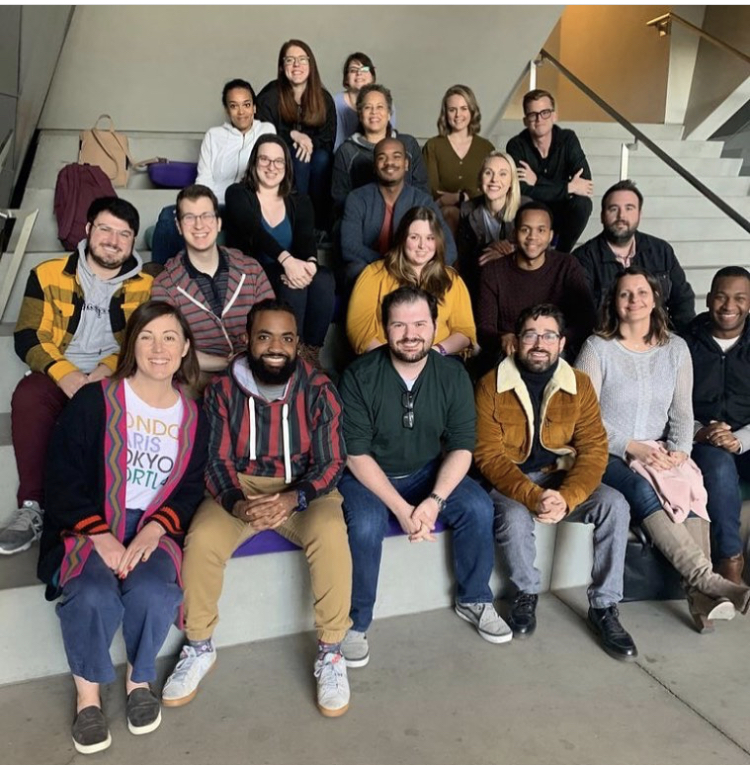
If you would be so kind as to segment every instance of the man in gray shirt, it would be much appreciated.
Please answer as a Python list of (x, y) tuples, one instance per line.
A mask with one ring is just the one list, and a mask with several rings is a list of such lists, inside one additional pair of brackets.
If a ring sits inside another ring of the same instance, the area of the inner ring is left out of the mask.
[(7, 526), (0, 533), (0, 554), (13, 554), (28, 549), (41, 533), (43, 508), (43, 478), (44, 458), (53, 426), (66, 403), (85, 384), (102, 380), (114, 371), (128, 318), (139, 305), (149, 299), (152, 278), (141, 273), (142, 260), (134, 250), (134, 241), (139, 229), (139, 216), (135, 208), (125, 200), (113, 197), (94, 200), (87, 213), (86, 238), (79, 243), (77, 251), (69, 256), (44, 262), (33, 269), (28, 280), (14, 335), (16, 353), (32, 370), (18, 384), (13, 395), (11, 409), (12, 440), (19, 474), (18, 507)]

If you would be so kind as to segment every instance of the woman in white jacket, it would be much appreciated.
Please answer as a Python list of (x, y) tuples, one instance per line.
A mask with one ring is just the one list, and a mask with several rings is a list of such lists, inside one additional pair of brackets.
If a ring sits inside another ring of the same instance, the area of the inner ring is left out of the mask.
[[(232, 184), (242, 180), (251, 152), (258, 138), (263, 135), (277, 132), (272, 123), (255, 120), (256, 104), (255, 93), (250, 83), (242, 79), (233, 79), (225, 84), (222, 93), (222, 102), (228, 119), (223, 125), (210, 128), (205, 135), (200, 150), (196, 183), (209, 187), (216, 194), (222, 210), (226, 189)], [(161, 210), (154, 232), (152, 246), (152, 261), (161, 265), (184, 248), (184, 241), (177, 230), (175, 220), (175, 206), (168, 206)]]

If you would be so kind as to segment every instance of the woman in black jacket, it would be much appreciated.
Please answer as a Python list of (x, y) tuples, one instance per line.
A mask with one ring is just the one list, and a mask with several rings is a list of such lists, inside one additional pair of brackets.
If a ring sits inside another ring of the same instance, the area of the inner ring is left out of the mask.
[(328, 269), (318, 265), (312, 205), (309, 196), (292, 193), (293, 173), (291, 157), (285, 142), (277, 135), (265, 135), (258, 140), (251, 155), (243, 182), (229, 186), (226, 193), (226, 219), (228, 242), (257, 259), (264, 268), (277, 296), (285, 300), (293, 307), (301, 340), (301, 356), (319, 366), (319, 357), (334, 310), (334, 277)]
[(331, 204), (330, 186), (333, 151), (336, 135), (336, 112), (333, 97), (322, 85), (315, 58), (309, 46), (301, 40), (292, 39), (282, 44), (278, 59), (278, 77), (263, 88), (257, 99), (257, 119), (273, 123), (289, 149), (292, 159), (295, 188), (302, 194), (311, 196), (315, 212), (316, 227), (320, 230), (328, 230)]

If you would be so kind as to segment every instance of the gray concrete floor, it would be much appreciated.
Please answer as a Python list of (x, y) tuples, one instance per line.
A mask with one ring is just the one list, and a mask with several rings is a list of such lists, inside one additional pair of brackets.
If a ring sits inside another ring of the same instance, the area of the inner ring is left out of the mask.
[[(103, 698), (114, 740), (110, 750), (89, 758), (76, 754), (69, 737), (74, 691), (69, 677), (54, 677), (0, 688), (0, 762), (25, 764), (318, 763), (651, 763), (750, 764), (750, 689), (747, 666), (750, 623), (741, 616), (705, 637), (687, 627), (685, 603), (643, 603), (622, 605), (622, 621), (636, 639), (641, 654), (636, 664), (617, 663), (601, 651), (581, 618), (585, 610), (585, 594), (579, 591), (543, 596), (538, 609), (539, 628), (533, 638), (496, 647), (485, 642), (448, 609), (375, 622), (370, 634), (372, 659), (367, 668), (350, 670), (353, 703), (342, 719), (324, 719), (314, 706), (313, 635), (305, 634), (222, 649), (215, 671), (204, 681), (197, 699), (182, 709), (163, 709), (163, 725), (153, 734), (136, 738), (126, 730), (122, 684), (107, 687)], [(160, 665), (160, 683), (172, 662)]]

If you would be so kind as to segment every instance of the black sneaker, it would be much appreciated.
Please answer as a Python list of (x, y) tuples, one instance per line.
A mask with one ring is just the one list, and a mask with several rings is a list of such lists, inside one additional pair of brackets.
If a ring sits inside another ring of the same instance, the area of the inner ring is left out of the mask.
[(147, 734), (158, 728), (161, 722), (161, 712), (159, 700), (149, 688), (137, 688), (128, 695), (126, 707), (126, 713), (128, 724), (128, 728), (132, 734), (137, 735)]
[(601, 645), (605, 652), (615, 659), (623, 661), (634, 661), (638, 655), (636, 646), (632, 638), (620, 623), (618, 607), (612, 606), (600, 609), (590, 607), (588, 613), (588, 623), (590, 627), (599, 638)]
[(112, 740), (104, 714), (101, 708), (94, 706), (88, 706), (80, 711), (75, 718), (72, 728), (72, 735), (75, 748), (80, 753), (89, 755), (107, 749), (111, 744)]
[(538, 595), (519, 591), (516, 595), (512, 604), (509, 616), (508, 623), (513, 633), (514, 638), (523, 639), (531, 636), (534, 632), (536, 628), (536, 617), (535, 613), (538, 600)]

